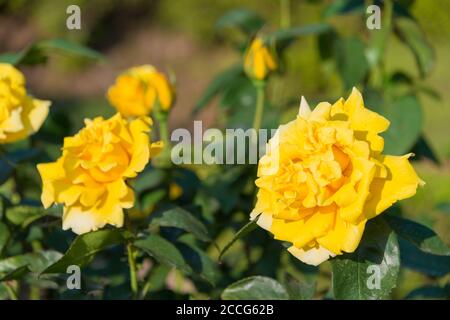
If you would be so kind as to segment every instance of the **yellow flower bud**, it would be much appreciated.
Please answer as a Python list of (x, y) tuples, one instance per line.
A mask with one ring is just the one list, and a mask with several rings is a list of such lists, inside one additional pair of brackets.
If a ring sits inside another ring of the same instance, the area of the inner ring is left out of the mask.
[(13, 66), (9, 64), (0, 63), (0, 144), (9, 143), (24, 139), (30, 135), (38, 131), (47, 117), (51, 103), (50, 101), (35, 99), (27, 94), (25, 87), (25, 79), (22, 73)]
[(326, 102), (319, 103), (312, 112), (303, 98), (297, 119), (280, 126), (273, 138), (269, 141), (266, 153), (259, 161), (257, 185), (259, 189), (255, 208), (251, 214), (252, 219), (259, 217), (257, 223), (273, 234), (275, 239), (292, 243), (288, 251), (303, 262), (314, 265), (318, 265), (332, 256), (355, 251), (361, 239), (367, 220), (375, 217), (400, 200), (413, 196), (418, 186), (423, 184), (408, 159), (411, 154), (401, 156), (383, 155), (384, 140), (379, 134), (389, 127), (389, 121), (378, 114), (365, 108), (361, 93), (355, 88), (347, 100), (341, 99), (332, 105)]
[(244, 70), (248, 77), (252, 79), (259, 80), (263, 80), (267, 77), (268, 73), (276, 69), (277, 65), (274, 58), (265, 45), (261, 38), (255, 38), (246, 52), (244, 58)]
[(152, 65), (144, 65), (129, 69), (118, 77), (115, 84), (109, 88), (107, 95), (109, 102), (123, 115), (127, 117), (132, 116), (142, 116), (149, 115), (155, 107), (157, 102), (162, 110), (167, 111), (171, 108), (174, 98), (174, 89), (165, 76), (165, 75), (159, 72)]
[(108, 224), (121, 227), (124, 221), (123, 209), (132, 208), (134, 204), (134, 192), (126, 183), (127, 179), (136, 177), (138, 173), (142, 171), (152, 156), (159, 152), (162, 147), (160, 143), (150, 143), (149, 131), (152, 123), (149, 117), (141, 117), (129, 122), (119, 114), (105, 120), (101, 117), (85, 120), (86, 126), (74, 136), (64, 138), (63, 154), (56, 162), (41, 164), (37, 167), (43, 182), (43, 189), (41, 199), (45, 209), (55, 203), (60, 203), (64, 205), (63, 230), (72, 229), (77, 235), (101, 228)]

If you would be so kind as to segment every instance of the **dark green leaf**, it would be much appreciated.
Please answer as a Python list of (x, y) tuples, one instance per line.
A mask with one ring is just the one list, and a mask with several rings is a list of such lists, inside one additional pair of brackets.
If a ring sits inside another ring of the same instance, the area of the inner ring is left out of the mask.
[(431, 276), (438, 277), (444, 276), (450, 273), (450, 256), (437, 255), (426, 253), (410, 242), (400, 237), (399, 239), (401, 258), (401, 262), (402, 266), (412, 269)]
[(219, 261), (220, 261), (222, 257), (231, 247), (237, 240), (244, 237), (256, 229), (257, 226), (256, 221), (257, 223), (257, 218), (255, 218), (255, 219), (249, 222), (240, 229), (234, 236), (229, 243), (227, 243), (220, 253), (219, 257)]
[(365, 8), (364, 1), (358, 0), (334, 0), (336, 1), (332, 1), (330, 5), (325, 9), (323, 14), (324, 18), (329, 18), (336, 15), (340, 15), (352, 13), (356, 13), (363, 14), (365, 10)]
[(387, 223), (380, 219), (373, 219), (367, 223), (365, 231), (361, 242), (355, 252), (350, 254), (344, 254), (331, 260), (333, 277), (332, 278), (334, 295), (336, 299), (356, 299), (360, 300), (375, 299), (382, 299), (388, 297), (392, 289), (396, 286), (400, 263), (400, 259), (398, 243), (395, 234), (390, 228)]
[(450, 249), (439, 237), (434, 231), (423, 225), (416, 223), (416, 222), (399, 217), (391, 215), (385, 215), (384, 218), (390, 226), (398, 235), (407, 240), (416, 246), (421, 250), (428, 253), (439, 255), (443, 255), (450, 256)]
[(365, 47), (363, 42), (357, 38), (351, 38), (347, 39), (340, 39), (337, 43), (337, 66), (345, 88), (348, 89), (360, 83), (365, 77), (369, 69), (368, 62), (365, 55)]
[(440, 164), (440, 161), (436, 153), (433, 149), (431, 145), (429, 143), (427, 138), (422, 134), (417, 141), (415, 145), (414, 145), (412, 149), (412, 153), (414, 153), (416, 159), (428, 159), (432, 161), (437, 164)]
[(173, 227), (181, 229), (185, 231), (189, 232), (199, 239), (205, 241), (210, 241), (210, 237), (208, 235), (208, 231), (201, 221), (196, 218), (189, 212), (184, 209), (179, 207), (175, 207), (157, 214), (153, 215), (151, 222), (160, 226), (167, 227)]
[(62, 258), (47, 268), (42, 272), (43, 274), (54, 273), (61, 273), (66, 272), (67, 267), (71, 265), (75, 265), (82, 267), (91, 262), (95, 255), (99, 252), (111, 246), (123, 243), (131, 236), (129, 234), (118, 229), (114, 229), (110, 230), (107, 229), (90, 232), (76, 237), (67, 251)]
[(418, 299), (422, 300), (423, 299), (450, 299), (450, 286), (449, 284), (444, 287), (435, 286), (431, 285), (427, 285), (416, 289), (409, 293), (405, 298), (406, 299)]
[(275, 43), (278, 50), (282, 50), (289, 46), (293, 41), (302, 36), (320, 34), (327, 32), (331, 30), (330, 26), (327, 24), (312, 24), (310, 25), (294, 27), (286, 29), (280, 29), (271, 33), (267, 35), (267, 39), (266, 41), (268, 45)]
[(301, 282), (291, 277), (288, 277), (290, 278), (286, 280), (285, 286), (289, 294), (291, 300), (311, 300), (314, 296), (315, 292), (316, 284), (315, 282)]
[(412, 19), (403, 17), (399, 17), (394, 20), (395, 26), (395, 30), (397, 34), (404, 43), (410, 48), (414, 55), (422, 77), (424, 77), (429, 74), (433, 67), (435, 62), (435, 55), (433, 49), (426, 40), (424, 35), (418, 24)]
[(182, 254), (186, 262), (189, 264), (193, 271), (193, 274), (198, 275), (212, 285), (216, 285), (220, 279), (221, 275), (220, 271), (216, 263), (202, 250), (196, 246), (185, 242), (182, 242), (177, 246)]
[(10, 232), (6, 224), (0, 222), (0, 256), (1, 256), (3, 251), (7, 244), (10, 236)]
[(10, 177), (13, 172), (16, 165), (21, 162), (29, 160), (39, 154), (39, 151), (35, 149), (28, 149), (24, 150), (19, 150), (6, 154), (0, 154), (0, 185), (4, 183)]
[(256, 13), (247, 9), (236, 9), (228, 12), (219, 18), (215, 26), (217, 30), (222, 30), (226, 28), (238, 28), (244, 32), (250, 34), (255, 32), (259, 30), (264, 24), (264, 20)]
[(233, 83), (237, 77), (241, 75), (243, 71), (242, 65), (238, 64), (224, 71), (216, 76), (209, 85), (205, 91), (200, 99), (195, 106), (193, 110), (194, 114), (198, 112), (206, 106), (212, 99), (229, 85)]
[(149, 234), (146, 238), (135, 241), (134, 244), (137, 248), (141, 249), (161, 263), (169, 266), (174, 267), (186, 273), (191, 273), (191, 268), (185, 261), (182, 255), (178, 249), (171, 243), (165, 239), (157, 235), (153, 234)]
[(257, 276), (253, 276), (237, 281), (226, 288), (222, 293), (221, 298), (224, 300), (285, 300), (289, 299), (289, 295), (287, 291), (280, 283), (273, 279), (267, 277)]

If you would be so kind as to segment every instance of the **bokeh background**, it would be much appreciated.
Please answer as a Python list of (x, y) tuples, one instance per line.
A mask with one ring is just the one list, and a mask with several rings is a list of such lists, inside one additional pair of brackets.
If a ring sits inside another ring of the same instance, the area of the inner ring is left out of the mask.
[[(216, 100), (198, 114), (193, 115), (192, 110), (210, 81), (218, 73), (241, 59), (240, 53), (233, 49), (232, 41), (214, 27), (218, 18), (228, 10), (244, 7), (253, 10), (275, 26), (280, 24), (280, 1), (261, 0), (132, 0), (128, 1), (106, 0), (70, 0), (52, 1), (0, 0), (0, 53), (20, 51), (34, 41), (49, 38), (63, 38), (84, 44), (104, 54), (108, 62), (96, 63), (63, 56), (53, 56), (45, 66), (23, 67), (30, 91), (39, 98), (53, 100), (52, 114), (64, 113), (68, 115), (74, 124), (72, 131), (78, 130), (84, 118), (99, 115), (111, 115), (115, 112), (105, 99), (105, 93), (119, 72), (131, 66), (149, 63), (167, 72), (174, 72), (177, 82), (177, 101), (170, 118), (171, 129), (182, 127), (191, 128), (194, 119), (204, 120), (204, 127), (214, 126), (220, 116), (220, 109)], [(429, 76), (423, 80), (422, 84), (435, 90), (439, 97), (433, 97), (424, 93), (418, 93), (424, 114), (424, 134), (438, 161), (424, 159), (414, 162), (418, 172), (427, 185), (418, 192), (417, 196), (404, 202), (405, 215), (430, 226), (450, 245), (450, 212), (449, 208), (450, 198), (450, 80), (448, 74), (450, 67), (450, 0), (417, 0), (412, 5), (412, 12), (435, 50), (436, 62)], [(319, 46), (315, 37), (300, 38), (286, 53), (286, 72), (282, 78), (278, 96), (306, 96), (315, 101), (322, 97), (337, 96), (343, 91), (343, 85), (335, 70), (330, 72), (330, 66), (323, 63), (319, 57)], [(418, 73), (413, 54), (392, 36), (387, 47), (386, 70), (401, 70), (414, 75)], [(318, 22), (323, 11), (332, 1), (300, 1), (291, 0), (291, 25), (303, 25)], [(412, 271), (406, 271), (402, 276), (408, 278), (396, 290), (398, 296), (403, 296), (419, 283), (427, 283), (427, 277)], [(82, 30), (67, 30), (66, 25), (66, 7), (77, 3), (81, 8)], [(333, 21), (344, 33), (354, 33), (360, 26), (350, 13)]]

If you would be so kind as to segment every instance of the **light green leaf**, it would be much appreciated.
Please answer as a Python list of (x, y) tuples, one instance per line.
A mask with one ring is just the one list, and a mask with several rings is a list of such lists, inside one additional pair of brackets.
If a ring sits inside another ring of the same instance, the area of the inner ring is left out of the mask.
[(44, 40), (37, 43), (36, 46), (42, 50), (46, 52), (60, 52), (58, 53), (68, 54), (80, 57), (85, 58), (96, 60), (105, 60), (104, 56), (98, 52), (80, 44), (62, 39), (51, 39), (49, 40)]
[(185, 209), (179, 207), (175, 207), (170, 209), (154, 215), (150, 223), (165, 227), (173, 227), (181, 229), (192, 234), (199, 239), (205, 241), (210, 241), (210, 238), (208, 234), (208, 231), (204, 224)]
[(19, 225), (23, 228), (26, 228), (30, 224), (38, 219), (42, 218), (42, 217), (51, 215), (54, 216), (58, 216), (58, 215), (55, 209), (47, 209), (47, 210), (41, 207), (22, 205), (14, 206), (6, 209), (6, 216), (8, 220), (15, 225)]
[(0, 282), (14, 280), (21, 279), (22, 277), (30, 272), (28, 265), (24, 265), (0, 277)]
[(237, 281), (226, 288), (222, 293), (221, 298), (224, 300), (289, 300), (289, 295), (287, 291), (280, 283), (273, 279), (261, 276), (253, 276)]
[(102, 230), (95, 231), (81, 235), (75, 238), (70, 247), (61, 259), (51, 265), (42, 272), (43, 274), (54, 273), (61, 273), (66, 272), (67, 267), (71, 265), (75, 265), (82, 267), (90, 263), (97, 253), (111, 246), (123, 243), (132, 236), (128, 233), (118, 229)]
[(381, 134), (385, 139), (384, 153), (387, 154), (398, 155), (402, 155), (410, 151), (420, 136), (423, 124), (422, 109), (420, 104), (416, 97), (408, 95), (399, 98), (391, 103), (384, 103), (374, 108), (378, 112), (388, 119), (390, 122), (390, 126), (387, 131)]
[(169, 266), (174, 267), (186, 273), (190, 274), (192, 270), (188, 264), (185, 261), (182, 255), (178, 249), (171, 243), (165, 239), (157, 235), (153, 234), (149, 234), (146, 238), (135, 241), (134, 244), (137, 248), (141, 249), (161, 263)]
[(365, 77), (369, 69), (368, 62), (365, 53), (365, 47), (363, 42), (357, 38), (350, 38), (346, 39), (340, 39), (337, 43), (337, 66), (345, 88), (348, 89), (360, 83)]
[(432, 69), (435, 63), (435, 54), (432, 47), (427, 41), (424, 34), (417, 23), (413, 19), (405, 17), (398, 17), (394, 20), (395, 26), (395, 30), (400, 39), (410, 48), (414, 55), (422, 77), (424, 77), (428, 75)]
[(27, 48), (17, 53), (7, 53), (0, 55), (0, 62), (9, 63), (16, 65), (32, 65), (41, 64), (47, 62), (49, 54), (54, 52), (56, 53), (67, 54), (84, 58), (102, 61), (106, 60), (103, 55), (96, 51), (79, 44), (62, 39), (50, 39), (48, 40), (43, 40), (32, 44)]
[(38, 253), (31, 253), (15, 256), (0, 260), (0, 274), (2, 278), (8, 279), (13, 277), (22, 276), (27, 273), (31, 272), (39, 274), (50, 265), (56, 261), (61, 258), (62, 254), (55, 251), (49, 250), (47, 251), (42, 251)]
[(332, 278), (334, 295), (336, 299), (354, 299), (363, 300), (382, 299), (388, 297), (392, 289), (396, 286), (400, 263), (400, 256), (398, 243), (395, 234), (390, 228), (387, 223), (380, 219), (373, 219), (368, 222), (362, 240), (355, 252), (350, 254), (344, 254), (331, 260), (332, 268)]
[(249, 222), (240, 229), (234, 236), (225, 246), (220, 253), (219, 257), (219, 261), (220, 261), (222, 257), (231, 247), (237, 240), (244, 237), (256, 229), (257, 226), (256, 221), (257, 223), (257, 218), (255, 218), (255, 219)]
[(253, 33), (259, 30), (264, 24), (264, 20), (256, 13), (250, 10), (246, 9), (236, 9), (230, 11), (226, 13), (218, 19), (215, 26), (216, 30), (222, 30), (226, 28), (237, 28), (248, 34)]
[(416, 246), (421, 250), (428, 253), (439, 255), (443, 255), (450, 256), (450, 249), (439, 237), (434, 231), (425, 226), (420, 224), (413, 221), (391, 215), (385, 215), (384, 218), (393, 230), (401, 237), (410, 242)]

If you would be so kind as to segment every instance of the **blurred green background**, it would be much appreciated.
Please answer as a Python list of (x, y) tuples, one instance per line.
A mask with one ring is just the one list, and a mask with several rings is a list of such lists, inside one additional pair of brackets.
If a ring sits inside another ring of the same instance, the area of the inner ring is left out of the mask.
[[(220, 112), (216, 101), (196, 116), (192, 116), (192, 109), (214, 75), (240, 60), (239, 52), (234, 50), (230, 35), (224, 36), (214, 28), (217, 19), (228, 10), (245, 7), (256, 12), (274, 26), (280, 26), (280, 3), (274, 0), (179, 0), (175, 1), (139, 0), (124, 1), (110, 0), (70, 0), (52, 1), (0, 0), (0, 52), (20, 51), (35, 40), (58, 37), (82, 43), (103, 53), (107, 58), (107, 62), (99, 64), (73, 58), (57, 56), (51, 59), (46, 66), (24, 67), (29, 89), (37, 97), (54, 101), (53, 113), (63, 112), (69, 115), (74, 124), (72, 131), (77, 131), (85, 117), (100, 115), (106, 116), (115, 113), (105, 100), (105, 93), (119, 72), (131, 66), (149, 63), (167, 72), (174, 72), (177, 80), (177, 102), (170, 119), (171, 128), (184, 127), (191, 128), (193, 119), (201, 119), (205, 122), (204, 127), (213, 126)], [(421, 85), (432, 88), (440, 95), (438, 99), (424, 93), (418, 93), (424, 114), (424, 134), (438, 159), (438, 163), (426, 159), (414, 162), (421, 179), (426, 180), (426, 186), (418, 191), (417, 196), (403, 202), (406, 215), (430, 226), (450, 245), (450, 212), (441, 205), (450, 202), (450, 84), (448, 73), (450, 64), (450, 0), (417, 0), (412, 5), (412, 12), (435, 50), (436, 62), (429, 76), (422, 81)], [(319, 58), (319, 46), (315, 37), (304, 37), (295, 42), (286, 55), (287, 72), (283, 75), (281, 90), (276, 97), (305, 96), (316, 102), (323, 97), (338, 97), (343, 91), (343, 86), (335, 70)], [(413, 75), (418, 75), (413, 54), (392, 36), (387, 48), (385, 69), (390, 70), (401, 70)], [(304, 25), (318, 22), (323, 11), (332, 1), (300, 1), (291, 0), (291, 25)], [(81, 9), (81, 30), (67, 30), (66, 25), (66, 7), (77, 3)], [(351, 14), (336, 18), (333, 22), (342, 33), (355, 33), (361, 27)], [(410, 281), (404, 281), (398, 289), (398, 295), (402, 296), (419, 282), (426, 283), (426, 276), (407, 270)]]

